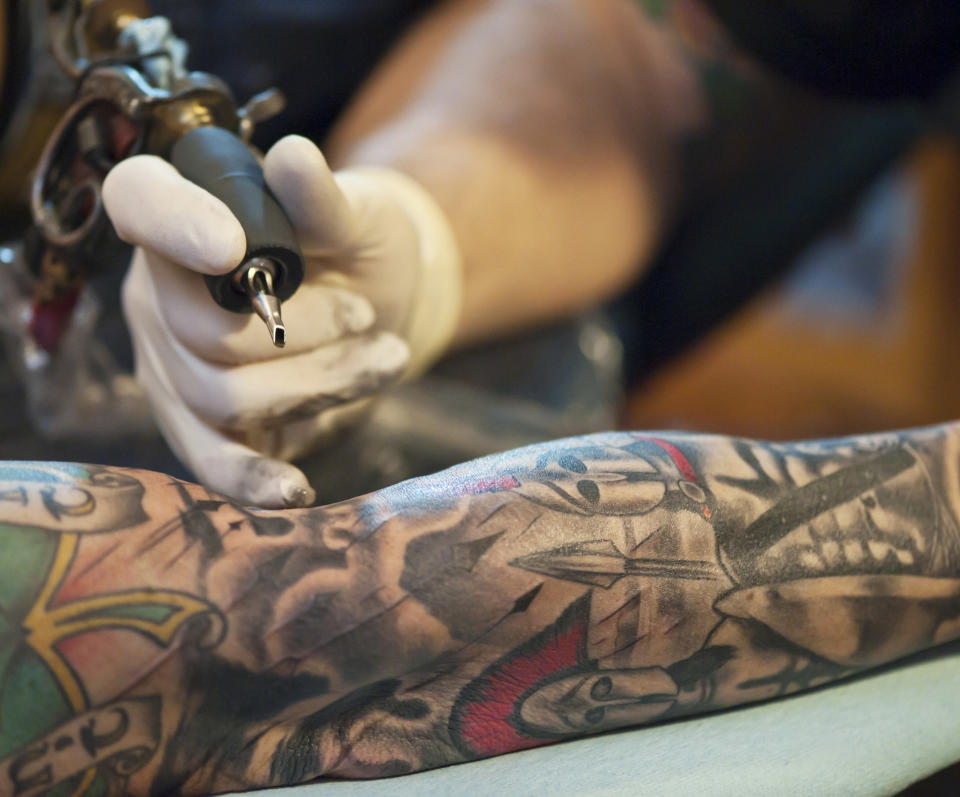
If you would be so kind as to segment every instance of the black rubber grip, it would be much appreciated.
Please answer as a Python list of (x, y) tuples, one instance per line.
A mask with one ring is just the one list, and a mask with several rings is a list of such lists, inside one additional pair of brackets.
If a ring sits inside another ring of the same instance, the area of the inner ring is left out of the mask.
[[(215, 127), (200, 127), (182, 136), (173, 147), (170, 160), (183, 176), (222, 200), (240, 221), (247, 237), (247, 250), (245, 262), (255, 257), (269, 258), (275, 264), (274, 291), (281, 301), (289, 299), (300, 285), (304, 275), (304, 262), (294, 231), (285, 213), (267, 186), (260, 165), (246, 144), (230, 131)], [(235, 272), (224, 276), (206, 276), (206, 282), (212, 296), (219, 305), (232, 312), (253, 312), (249, 299), (238, 283)]]

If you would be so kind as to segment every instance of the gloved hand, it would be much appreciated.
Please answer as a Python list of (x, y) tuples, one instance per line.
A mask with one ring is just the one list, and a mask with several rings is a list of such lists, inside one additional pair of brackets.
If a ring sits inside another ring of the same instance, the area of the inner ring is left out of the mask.
[(367, 168), (331, 173), (320, 151), (309, 140), (292, 135), (275, 144), (264, 160), (265, 180), (292, 221), (306, 260), (306, 277), (296, 294), (283, 305), (288, 347), (276, 350), (258, 317), (226, 312), (211, 299), (201, 275), (229, 273), (241, 263), (247, 247), (242, 227), (224, 203), (180, 176), (173, 166), (154, 156), (138, 156), (119, 163), (108, 176), (103, 187), (104, 205), (121, 239), (137, 246), (123, 292), (124, 310), (134, 343), (138, 378), (149, 396), (160, 428), (174, 451), (205, 485), (238, 500), (268, 508), (312, 504), (314, 493), (302, 472), (287, 462), (320, 443), (361, 414), (366, 399), (404, 375), (413, 375), (427, 367), (447, 346), (460, 314), (461, 262), (453, 234), (440, 208), (415, 181), (391, 170)]

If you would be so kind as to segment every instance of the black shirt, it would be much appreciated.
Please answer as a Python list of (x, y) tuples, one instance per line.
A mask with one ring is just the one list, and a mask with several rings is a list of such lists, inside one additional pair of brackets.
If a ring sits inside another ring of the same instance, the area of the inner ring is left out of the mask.
[(931, 97), (960, 66), (960, 3), (955, 0), (705, 0), (740, 44), (769, 65), (797, 81), (830, 93), (872, 98)]

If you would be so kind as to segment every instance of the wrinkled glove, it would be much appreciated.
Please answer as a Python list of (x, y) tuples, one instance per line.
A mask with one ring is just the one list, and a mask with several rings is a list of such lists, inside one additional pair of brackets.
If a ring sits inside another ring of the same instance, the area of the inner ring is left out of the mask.
[(258, 316), (226, 312), (211, 299), (201, 275), (228, 273), (241, 264), (247, 245), (242, 227), (223, 202), (180, 176), (173, 166), (154, 156), (138, 156), (119, 163), (107, 177), (103, 192), (106, 209), (121, 239), (137, 246), (123, 292), (123, 306), (135, 347), (137, 376), (149, 396), (158, 424), (174, 452), (207, 486), (236, 499), (266, 508), (312, 504), (314, 493), (303, 473), (287, 461), (307, 452), (359, 417), (370, 397), (402, 376), (420, 373), (441, 354), (451, 338), (459, 316), (462, 276), (458, 250), (450, 225), (432, 198), (415, 181), (391, 170), (367, 168), (331, 173), (320, 151), (309, 140), (292, 135), (275, 144), (263, 162), (266, 181), (291, 220), (306, 259), (306, 278), (296, 294), (282, 305), (288, 346), (276, 350)]

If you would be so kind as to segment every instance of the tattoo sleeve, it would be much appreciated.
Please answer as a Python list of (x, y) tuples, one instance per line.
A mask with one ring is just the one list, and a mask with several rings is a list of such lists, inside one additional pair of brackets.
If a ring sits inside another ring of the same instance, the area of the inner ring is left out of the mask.
[(710, 711), (814, 687), (960, 636), (960, 432), (952, 426), (905, 433), (813, 443), (775, 444), (715, 437), (615, 433), (556, 442), (482, 460), (335, 506), (295, 512), (255, 512), (163, 475), (103, 468), (29, 463), (0, 465), (0, 792), (4, 797), (196, 794), (302, 782), (325, 775), (375, 778), (485, 757), (590, 733)]

